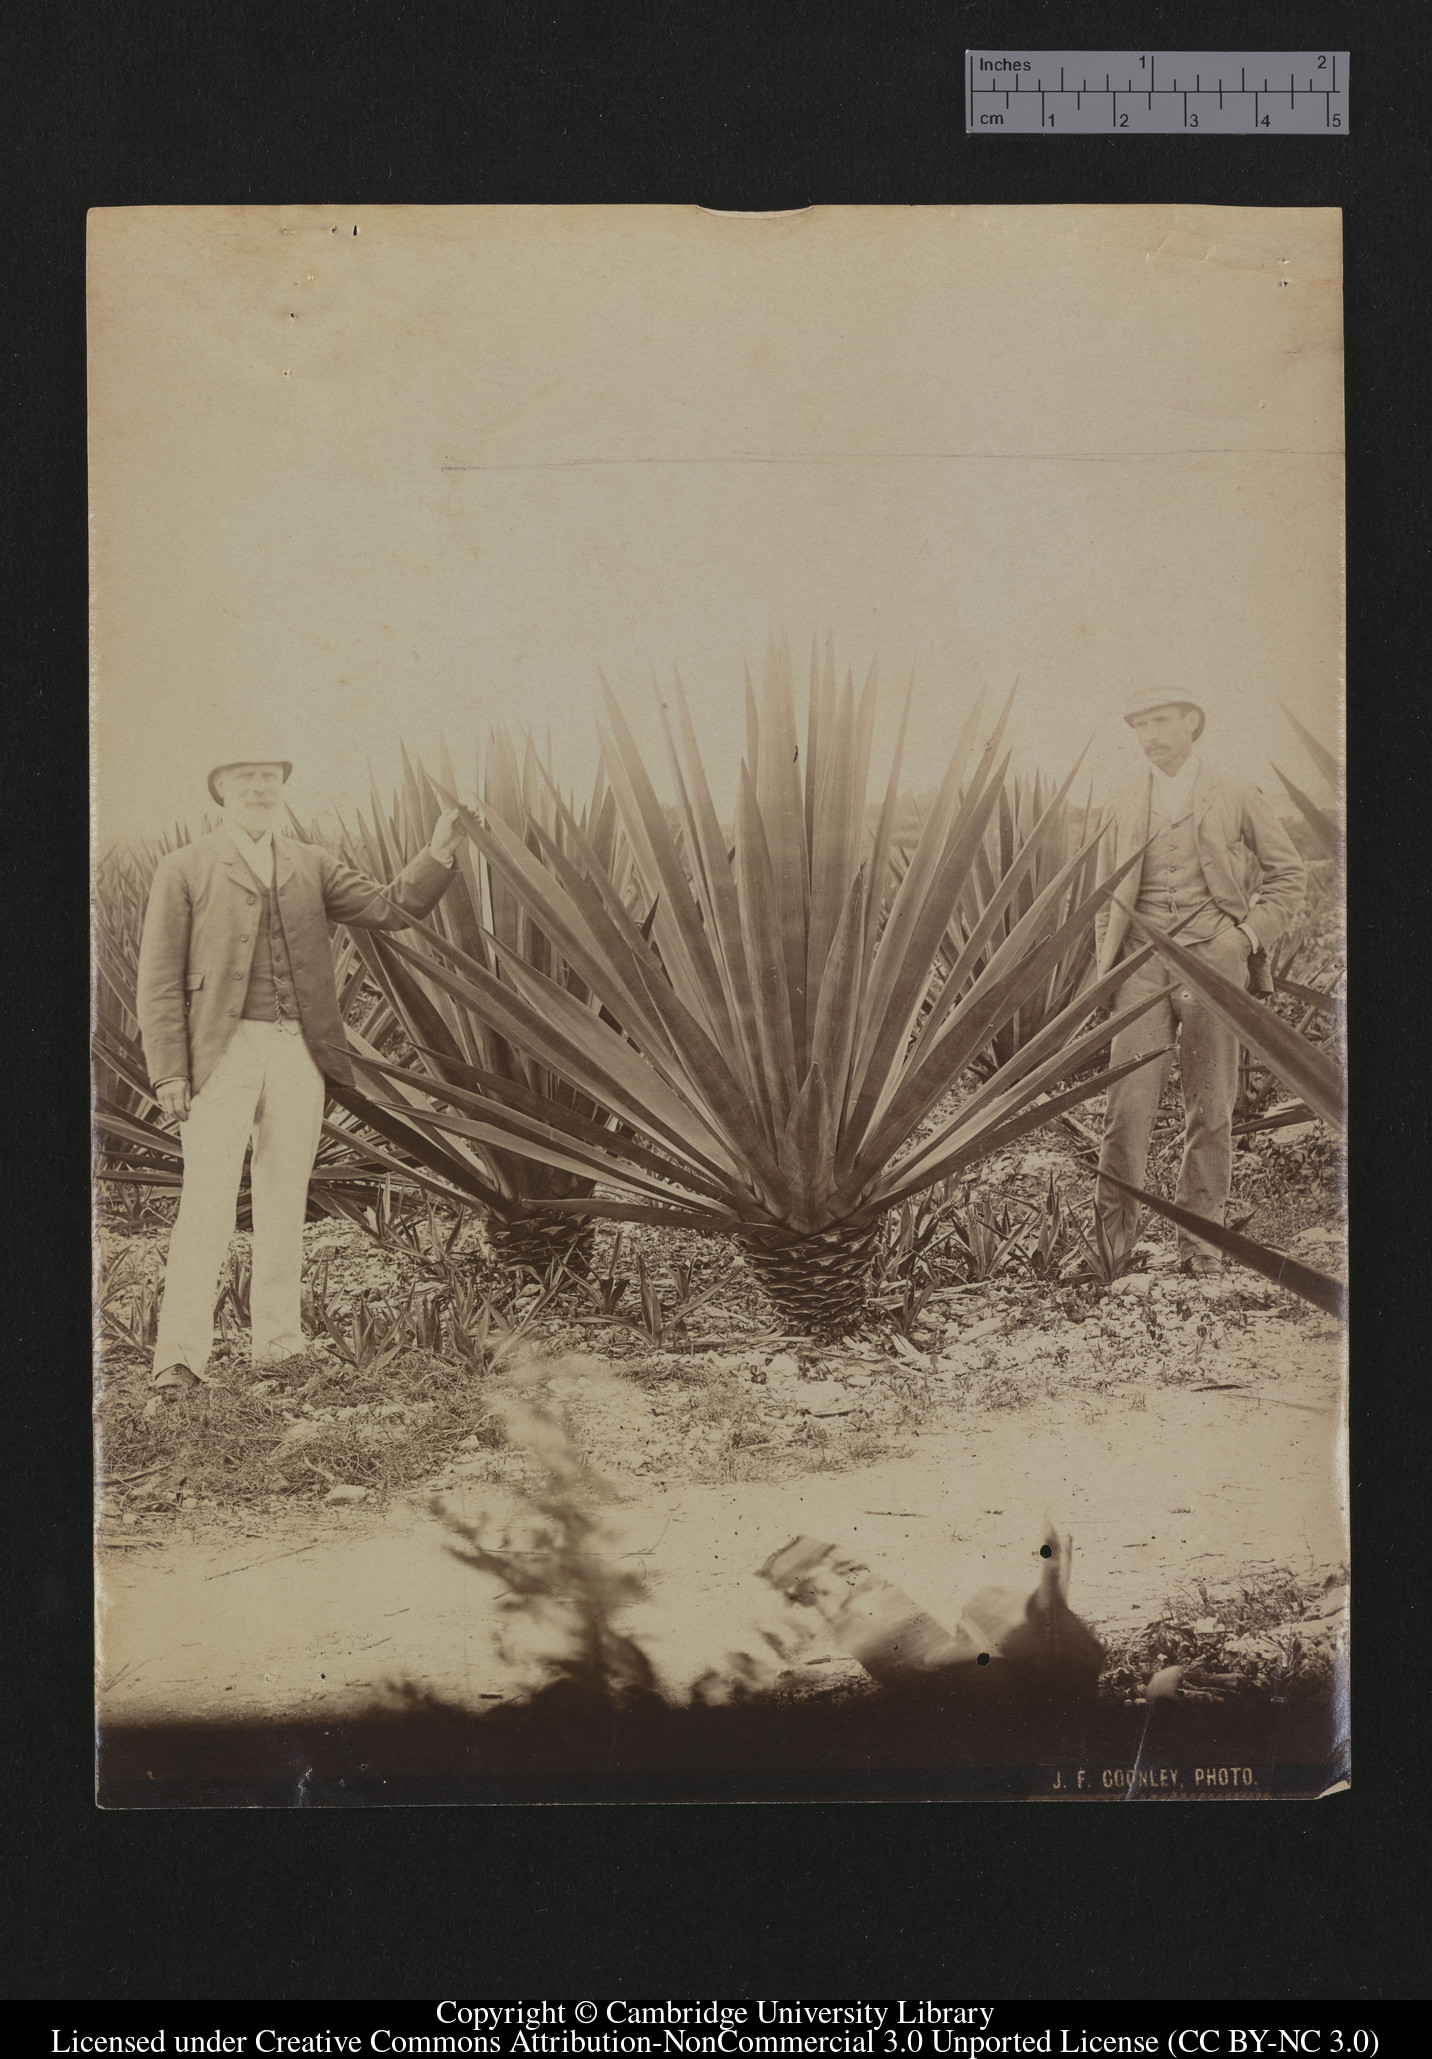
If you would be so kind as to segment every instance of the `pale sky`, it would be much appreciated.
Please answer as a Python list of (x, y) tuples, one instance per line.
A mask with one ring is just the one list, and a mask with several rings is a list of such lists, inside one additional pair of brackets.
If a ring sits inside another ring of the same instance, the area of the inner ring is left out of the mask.
[(912, 666), (917, 684), (908, 784), (933, 786), (975, 693), (1000, 701), (1017, 677), (1019, 761), (1061, 774), (1087, 742), (1099, 785), (1136, 760), (1116, 703), (1134, 685), (1168, 683), (1208, 706), (1207, 755), (1270, 781), (1269, 758), (1316, 793), (1323, 789), (1277, 707), (1280, 697), (1331, 744), (1341, 737), (1344, 611), (1340, 216), (1335, 211), (1181, 208), (824, 208), (759, 219), (686, 208), (221, 208), (101, 209), (90, 216), (90, 396), (95, 799), (100, 842), (203, 816), (205, 769), (218, 758), (289, 756), (299, 816), (365, 800), (370, 760), (385, 791), (398, 780), (398, 739), (429, 760), (445, 732), (461, 773), (493, 720), (554, 732), (559, 770), (581, 789), (592, 775), (600, 666), (647, 739), (652, 677), (681, 669), (721, 805), (728, 803), (742, 744), (742, 664), (758, 673), (768, 632), (786, 632), (803, 682), (813, 633), (833, 632), (840, 671), (879, 662), (886, 741)]

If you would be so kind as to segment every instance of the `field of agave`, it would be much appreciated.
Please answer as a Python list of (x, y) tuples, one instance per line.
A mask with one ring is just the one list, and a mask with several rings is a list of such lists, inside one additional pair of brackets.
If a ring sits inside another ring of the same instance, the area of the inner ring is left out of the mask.
[[(382, 880), (416, 856), (445, 806), (461, 805), (468, 834), (453, 884), (427, 920), (402, 931), (336, 934), (338, 988), (359, 1086), (333, 1088), (311, 1191), (303, 1283), (304, 1353), (275, 1366), (248, 1364), (249, 1257), (241, 1235), (216, 1291), (214, 1376), (169, 1406), (148, 1385), (181, 1147), (150, 1095), (133, 1007), (139, 935), (153, 866), (186, 833), (106, 856), (95, 888), (95, 1106), (100, 1216), (99, 1543), (139, 1581), (177, 1564), (165, 1552), (290, 1520), (343, 1559), (346, 1531), (401, 1497), (477, 1488), (531, 1505), (556, 1540), (550, 1552), (471, 1556), (512, 1598), (576, 1623), (582, 1672), (623, 1698), (632, 1646), (610, 1623), (641, 1584), (587, 1545), (587, 1505), (544, 1484), (542, 1453), (503, 1413), (532, 1367), (583, 1369), (565, 1449), (619, 1473), (632, 1510), (679, 1484), (749, 1496), (822, 1475), (920, 1468), (974, 1435), (1001, 1440), (994, 1524), (1022, 1491), (1021, 1456), (1040, 1436), (1099, 1465), (1112, 1422), (1120, 1451), (1157, 1453), (1210, 1394), (1256, 1436), (1259, 1412), (1327, 1410), (1341, 1284), (1312, 1261), (1336, 1262), (1342, 943), (1336, 850), (1316, 858), (1308, 914), (1279, 951), (1271, 1006), (1227, 988), (1169, 937), (1143, 939), (1236, 1020), (1247, 1049), (1230, 1254), (1293, 1294), (1242, 1278), (1200, 1289), (1176, 1275), (1167, 1225), (1182, 1128), (1175, 1086), (1154, 1135), (1146, 1237), (1113, 1250), (1091, 1201), (1117, 976), (1095, 977), (1094, 920), (1111, 891), (1098, 810), (1074, 782), (1015, 775), (1003, 749), (1008, 707), (986, 722), (977, 706), (938, 790), (908, 791), (897, 758), (879, 801), (866, 801), (876, 697), (816, 657), (802, 723), (788, 653), (770, 648), (737, 781), (703, 764), (679, 680), (670, 692), (664, 801), (615, 695), (603, 687), (602, 767), (582, 808), (538, 751), (495, 730), (467, 784), (444, 751), (431, 770), (403, 756), (399, 790), (342, 825), (289, 824)], [(1219, 1577), (1162, 1559), (1101, 1625), (1101, 1704), (1123, 1705), (1177, 1674), (1183, 1701), (1325, 1700), (1341, 1623), (1337, 1569), (1292, 1567), (1282, 1535), (1258, 1536)]]
[[(1100, 981), (1093, 970), (1094, 920), (1123, 875), (1104, 867), (1098, 810), (1071, 802), (1075, 772), (1058, 784), (1012, 775), (1004, 742), (1009, 706), (988, 722), (977, 702), (934, 796), (901, 785), (910, 698), (882, 801), (867, 805), (877, 684), (838, 683), (832, 648), (812, 652), (803, 734), (789, 649), (770, 642), (759, 693), (746, 681), (746, 749), (734, 782), (708, 774), (679, 677), (658, 704), (672, 801), (663, 803), (618, 699), (602, 682), (601, 770), (580, 811), (537, 751), (494, 730), (466, 790), (445, 751), (433, 773), (403, 757), (401, 790), (328, 838), (362, 869), (387, 878), (421, 849), (443, 807), (460, 804), (469, 839), (454, 884), (428, 920), (398, 933), (339, 933), (336, 970), (359, 1088), (333, 1088), (309, 1211), (377, 1224), (395, 1193), (480, 1217), (489, 1247), (515, 1278), (593, 1280), (593, 1224), (606, 1220), (729, 1239), (794, 1332), (847, 1332), (870, 1309), (909, 1316), (927, 1246), (958, 1247), (968, 1277), (1013, 1261), (1112, 1281), (1132, 1260), (1069, 1217), (1052, 1185), (1039, 1221), (962, 1212), (957, 1195), (986, 1160), (1107, 1091), (1109, 1038), (1139, 1011), (1107, 1012), (1129, 965)], [(134, 1012), (134, 974), (148, 880), (169, 840), (107, 855), (94, 894), (97, 1176), (136, 1220), (179, 1180), (179, 1145), (150, 1096)], [(1337, 1056), (1341, 969), (1322, 924), (1284, 946), (1273, 1009), (1239, 994), (1168, 938), (1145, 931), (1144, 942), (1231, 1014), (1253, 1058), (1244, 1127), (1343, 1117)], [(1337, 1284), (1233, 1231), (1219, 1236), (1231, 1254), (1331, 1310), (1342, 1305)], [(1337, 822), (1284, 777), (1328, 874), (1337, 860)], [(643, 1272), (645, 1319), (660, 1322), (660, 1299)], [(1304, 731), (1303, 741), (1331, 784), (1332, 761)], [(722, 820), (712, 795), (735, 788), (734, 817)], [(1269, 1111), (1275, 1081), (1297, 1098)]]

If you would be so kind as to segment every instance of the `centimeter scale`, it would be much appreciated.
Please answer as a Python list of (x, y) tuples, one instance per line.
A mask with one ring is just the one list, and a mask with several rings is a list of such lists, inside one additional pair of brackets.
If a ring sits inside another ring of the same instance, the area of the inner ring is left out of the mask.
[(1348, 52), (1115, 52), (972, 50), (966, 52), (966, 132), (984, 134), (1054, 134), (1347, 135)]

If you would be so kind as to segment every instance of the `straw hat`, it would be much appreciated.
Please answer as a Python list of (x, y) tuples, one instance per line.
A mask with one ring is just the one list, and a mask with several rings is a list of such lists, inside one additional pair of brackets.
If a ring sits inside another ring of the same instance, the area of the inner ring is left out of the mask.
[[(288, 781), (292, 771), (292, 763), (283, 757), (275, 755), (264, 755), (262, 751), (251, 751), (241, 755), (231, 755), (213, 765), (207, 776), (208, 791), (215, 802), (222, 805), (222, 798), (216, 787), (217, 775), (224, 770), (240, 765), (277, 764), (281, 766), (284, 783)], [(268, 744), (272, 745), (272, 739), (267, 739)]]
[(1164, 686), (1145, 686), (1132, 690), (1126, 697), (1121, 710), (1123, 722), (1132, 725), (1136, 717), (1169, 706), (1188, 707), (1198, 715), (1198, 726), (1194, 734), (1195, 743), (1202, 734), (1206, 720), (1205, 710), (1201, 704), (1186, 693)]

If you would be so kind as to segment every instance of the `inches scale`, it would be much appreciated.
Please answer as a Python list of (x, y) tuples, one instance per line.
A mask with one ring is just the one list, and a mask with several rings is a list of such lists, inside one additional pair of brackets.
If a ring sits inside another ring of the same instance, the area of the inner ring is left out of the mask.
[(1348, 52), (1146, 52), (970, 50), (966, 54), (966, 132), (982, 134), (1052, 134), (1347, 135)]

